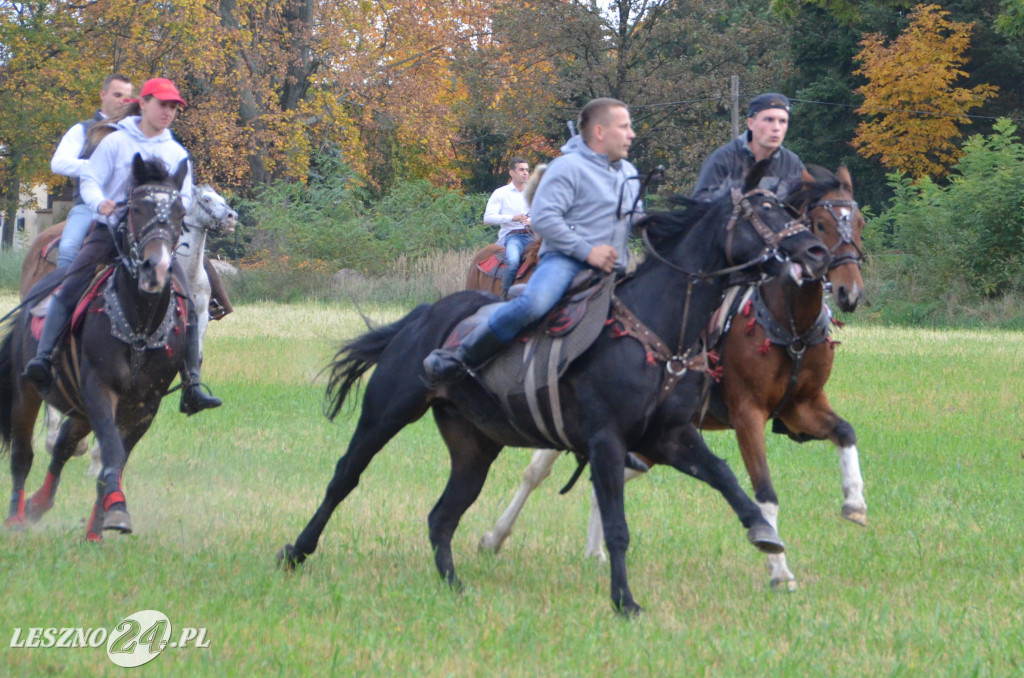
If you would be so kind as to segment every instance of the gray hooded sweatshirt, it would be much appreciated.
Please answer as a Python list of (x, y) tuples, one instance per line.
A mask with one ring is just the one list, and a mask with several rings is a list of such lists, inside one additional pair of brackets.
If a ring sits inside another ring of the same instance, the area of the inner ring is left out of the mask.
[[(530, 207), (531, 226), (543, 239), (540, 255), (555, 251), (584, 262), (592, 247), (611, 244), (618, 252), (617, 267), (624, 271), (629, 255), (627, 241), (631, 225), (640, 218), (641, 205), (637, 202), (637, 215), (626, 214), (632, 209), (640, 189), (636, 168), (625, 159), (610, 163), (607, 155), (595, 152), (586, 145), (581, 135), (576, 135), (560, 149), (563, 154), (552, 161), (542, 176)], [(622, 218), (617, 217), (621, 199)]]

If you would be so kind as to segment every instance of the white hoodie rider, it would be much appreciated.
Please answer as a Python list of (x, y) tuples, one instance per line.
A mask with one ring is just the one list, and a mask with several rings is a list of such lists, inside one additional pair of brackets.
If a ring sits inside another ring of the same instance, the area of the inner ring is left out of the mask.
[[(87, 286), (97, 265), (112, 261), (116, 253), (113, 234), (121, 213), (117, 205), (128, 201), (133, 157), (138, 152), (145, 160), (160, 159), (172, 173), (188, 155), (187, 151), (173, 139), (169, 130), (178, 110), (185, 102), (172, 81), (155, 77), (143, 85), (138, 103), (141, 115), (127, 118), (118, 123), (118, 129), (104, 138), (97, 147), (81, 177), (81, 194), (84, 202), (110, 229), (94, 229), (70, 266), (49, 308), (35, 357), (26, 365), (24, 375), (44, 396), (54, 384), (53, 353), (74, 308)], [(222, 405), (221, 400), (205, 393), (200, 380), (201, 355), (194, 304), (189, 303), (188, 311), (180, 410), (187, 415)], [(180, 194), (186, 210), (191, 203), (193, 188), (190, 165)], [(185, 286), (184, 277), (179, 277), (179, 282)]]
[[(93, 153), (81, 177), (81, 192), (83, 200), (100, 220), (111, 226), (117, 226), (116, 204), (127, 202), (129, 186), (132, 178), (132, 159), (137, 152), (144, 160), (161, 159), (172, 173), (188, 155), (187, 151), (174, 140), (169, 128), (176, 115), (179, 104), (184, 104), (177, 90), (169, 80), (158, 78), (147, 81), (140, 92), (141, 115), (126, 118), (117, 123), (117, 131), (105, 137)], [(187, 209), (191, 203), (193, 190), (191, 163), (181, 191), (183, 206)]]

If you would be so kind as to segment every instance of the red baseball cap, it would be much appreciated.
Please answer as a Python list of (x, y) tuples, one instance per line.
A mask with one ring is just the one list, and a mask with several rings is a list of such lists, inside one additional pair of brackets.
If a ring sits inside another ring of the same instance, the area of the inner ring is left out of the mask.
[(144, 83), (139, 93), (139, 98), (144, 98), (151, 95), (162, 101), (175, 101), (186, 107), (187, 105), (173, 82), (165, 78), (153, 78)]

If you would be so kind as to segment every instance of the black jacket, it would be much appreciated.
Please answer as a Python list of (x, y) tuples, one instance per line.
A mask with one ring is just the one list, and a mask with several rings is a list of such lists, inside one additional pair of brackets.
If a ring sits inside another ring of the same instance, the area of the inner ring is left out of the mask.
[[(734, 186), (742, 186), (744, 178), (755, 163), (755, 158), (747, 142), (746, 133), (716, 150), (702, 165), (693, 195), (693, 199), (704, 202), (713, 202), (727, 192)], [(797, 155), (784, 147), (779, 147), (770, 158), (770, 169), (760, 183), (759, 187), (773, 191), (782, 201), (802, 184), (803, 163)]]

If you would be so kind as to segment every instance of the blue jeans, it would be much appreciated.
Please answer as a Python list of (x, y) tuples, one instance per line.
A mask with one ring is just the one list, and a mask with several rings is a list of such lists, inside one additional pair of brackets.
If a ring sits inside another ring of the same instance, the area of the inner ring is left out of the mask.
[(522, 294), (498, 308), (489, 318), (489, 327), (502, 342), (509, 343), (524, 329), (542, 319), (557, 303), (569, 287), (576, 274), (588, 265), (583, 262), (556, 252), (550, 252), (542, 256), (536, 269)]
[(60, 241), (57, 266), (62, 269), (70, 265), (81, 248), (89, 228), (93, 220), (93, 213), (87, 205), (79, 203), (73, 206), (68, 214), (66, 222)]
[(527, 233), (518, 233), (506, 237), (505, 244), (505, 262), (506, 268), (502, 274), (502, 289), (507, 291), (514, 282), (522, 260), (522, 254), (527, 245), (533, 240), (533, 236)]

